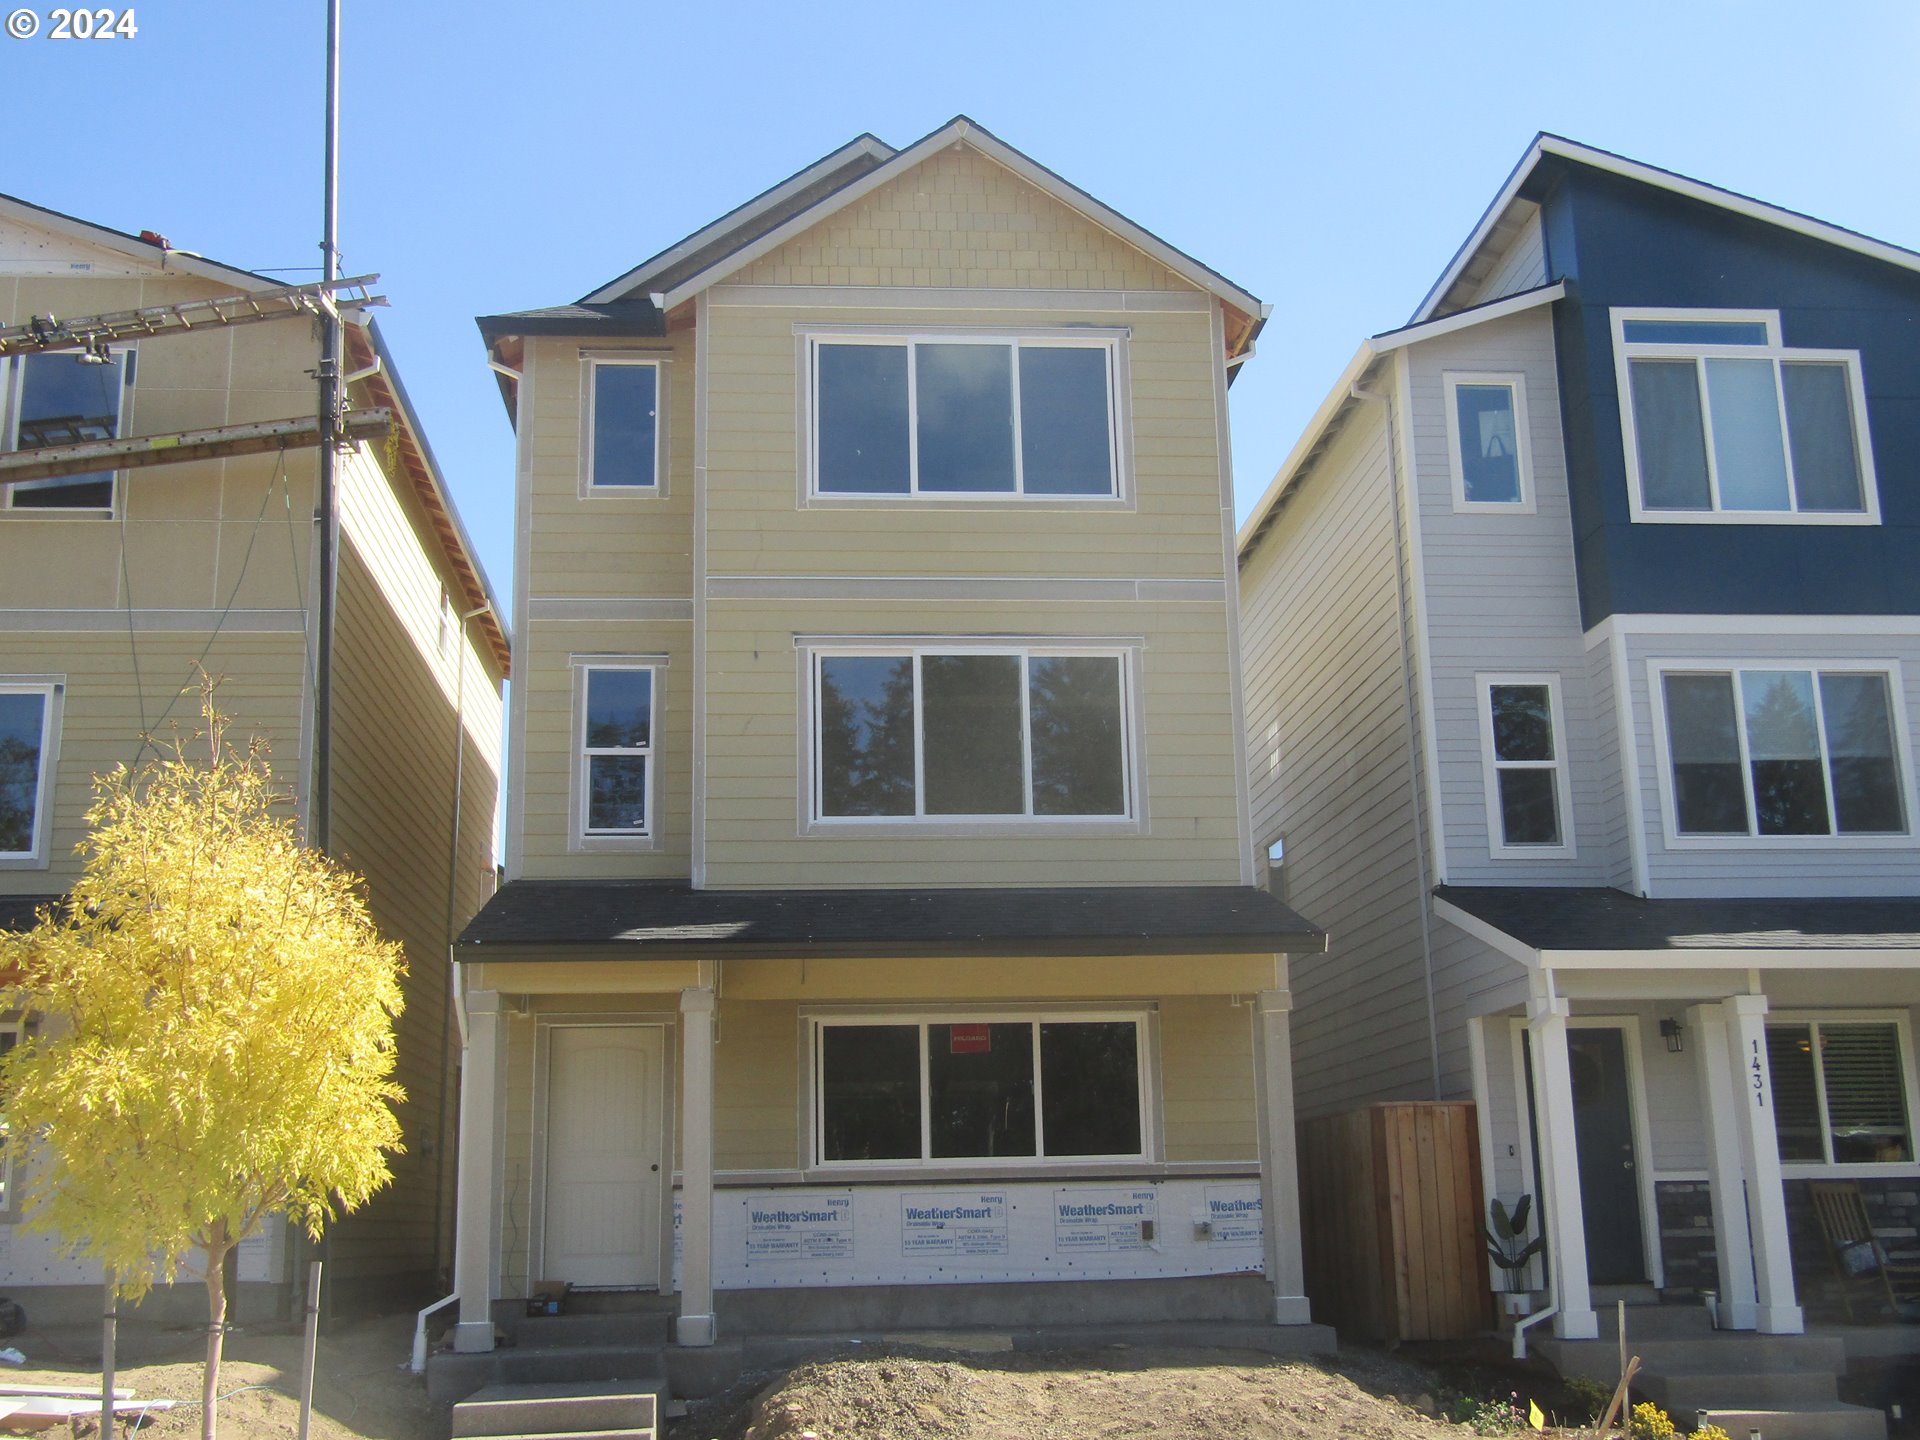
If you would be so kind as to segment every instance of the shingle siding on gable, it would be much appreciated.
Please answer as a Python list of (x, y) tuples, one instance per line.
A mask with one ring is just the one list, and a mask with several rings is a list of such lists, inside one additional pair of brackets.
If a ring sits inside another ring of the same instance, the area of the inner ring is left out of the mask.
[[(1543, 168), (1539, 183), (1555, 277), (1572, 281), (1573, 294), (1556, 308), (1556, 340), (1567, 397), (1564, 409), (1583, 622), (1589, 628), (1613, 613), (1920, 614), (1920, 440), (1920, 275), (1688, 199), (1562, 161)], [(1778, 309), (1785, 345), (1860, 351), (1883, 519), (1879, 526), (1629, 524), (1627, 469), (1608, 311), (1614, 305)]]
[(981, 154), (960, 148), (932, 157), (730, 277), (733, 283), (788, 285), (859, 285), (1076, 289), (1192, 290), (1189, 283)]

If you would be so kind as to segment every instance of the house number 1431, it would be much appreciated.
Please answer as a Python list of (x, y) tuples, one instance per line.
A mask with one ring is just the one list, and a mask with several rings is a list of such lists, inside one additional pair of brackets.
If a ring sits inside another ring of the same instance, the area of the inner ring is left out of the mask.
[(1750, 1062), (1750, 1072), (1754, 1101), (1757, 1109), (1766, 1108), (1766, 1079), (1764, 1063), (1760, 1050), (1759, 1040), (1751, 1041), (1752, 1051)]

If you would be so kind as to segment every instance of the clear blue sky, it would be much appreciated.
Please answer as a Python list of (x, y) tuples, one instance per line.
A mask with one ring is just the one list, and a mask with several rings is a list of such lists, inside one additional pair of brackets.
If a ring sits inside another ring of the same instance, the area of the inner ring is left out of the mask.
[[(1504, 0), (1179, 6), (1115, 3), (671, 4), (647, 0), (577, 0), (571, 4), (345, 2), (342, 232), (348, 273), (377, 269), (394, 304), (381, 323), (493, 581), (504, 595), (510, 579), (512, 438), (471, 317), (574, 299), (862, 131), (901, 146), (961, 112), (1275, 305), (1274, 315), (1231, 399), (1241, 511), (1257, 496), (1362, 336), (1404, 321), (1538, 129), (1552, 130), (1910, 246), (1920, 246), (1920, 7), (1911, 0), (1609, 0), (1577, 6)], [(323, 5), (320, 0), (144, 0), (131, 41), (0, 40), (0, 79), (8, 96), (0, 190), (124, 230), (158, 229), (180, 246), (253, 269), (318, 265)]]

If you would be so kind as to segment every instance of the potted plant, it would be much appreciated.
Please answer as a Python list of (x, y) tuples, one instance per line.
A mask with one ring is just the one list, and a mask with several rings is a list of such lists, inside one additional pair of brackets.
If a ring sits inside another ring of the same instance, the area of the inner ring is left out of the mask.
[(1522, 1193), (1510, 1209), (1496, 1196), (1489, 1205), (1491, 1224), (1482, 1231), (1490, 1258), (1502, 1274), (1500, 1292), (1504, 1297), (1503, 1308), (1507, 1315), (1526, 1315), (1531, 1309), (1530, 1295), (1521, 1282), (1521, 1273), (1534, 1256), (1544, 1250), (1544, 1237), (1526, 1238), (1531, 1216), (1531, 1195)]

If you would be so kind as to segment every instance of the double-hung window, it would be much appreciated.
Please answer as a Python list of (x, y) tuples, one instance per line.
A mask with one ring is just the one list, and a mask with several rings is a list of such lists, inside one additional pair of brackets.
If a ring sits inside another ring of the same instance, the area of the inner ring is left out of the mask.
[(1495, 858), (1560, 857), (1573, 853), (1566, 747), (1556, 675), (1484, 675), (1478, 678), (1490, 852)]
[(1130, 820), (1136, 814), (1128, 652), (1052, 646), (951, 648), (931, 646), (813, 652), (813, 819), (824, 822), (932, 819), (946, 821), (1051, 821)]
[(1120, 496), (1117, 360), (1120, 340), (1063, 333), (1040, 336), (932, 335), (816, 335), (809, 340), (811, 491), (817, 496), (1092, 499)]
[(582, 463), (583, 493), (591, 495), (654, 494), (662, 492), (663, 424), (666, 367), (661, 356), (605, 353), (582, 357), (583, 416)]
[(1534, 508), (1524, 376), (1515, 374), (1448, 373), (1444, 376), (1444, 384), (1454, 507), (1457, 511), (1526, 512)]
[(1771, 1016), (1766, 1027), (1768, 1062), (1780, 1159), (1784, 1164), (1846, 1166), (1913, 1163), (1915, 1156), (1913, 1129), (1914, 1088), (1910, 1041), (1903, 1019), (1883, 1013)]
[(1146, 1152), (1143, 1016), (1067, 1014), (1052, 1016), (989, 1016), (931, 1020), (903, 1017), (820, 1019), (813, 1025), (814, 1153), (818, 1165), (999, 1162), (1141, 1158)]
[[(132, 352), (123, 350), (104, 360), (85, 353), (63, 351), (26, 355), (14, 361), (8, 389), (6, 441), (10, 451), (120, 438), (126, 393), (133, 375)], [(16, 483), (4, 488), (4, 507), (18, 511), (111, 511), (115, 502), (116, 473), (110, 469)]]
[(46, 682), (20, 682), (0, 680), (0, 866), (19, 868), (44, 864), (47, 856), (53, 771), (57, 686)]
[(1890, 669), (1770, 665), (1712, 668), (1673, 665), (1656, 669), (1654, 689), (1664, 716), (1665, 770), (1670, 832), (1675, 837), (1900, 838), (1909, 834), (1907, 784), (1894, 672)]
[(1775, 312), (1614, 310), (1613, 326), (1633, 518), (1644, 521), (1878, 523), (1878, 504), (1858, 352), (1784, 347)]
[(622, 659), (580, 663), (576, 672), (577, 725), (575, 794), (576, 842), (619, 844), (649, 841), (655, 837), (657, 663)]

